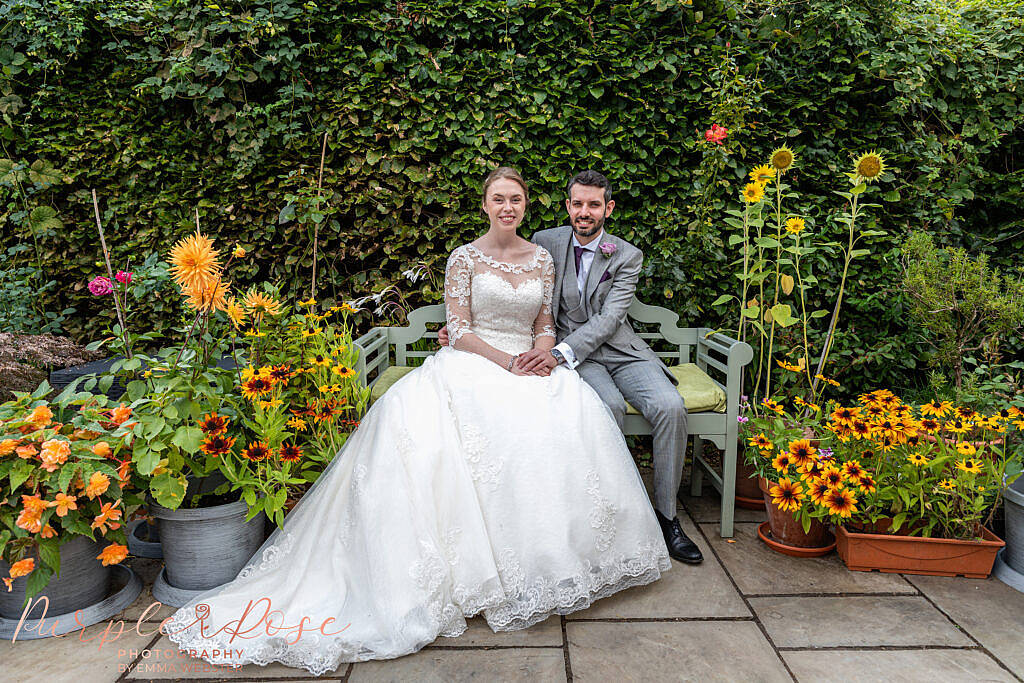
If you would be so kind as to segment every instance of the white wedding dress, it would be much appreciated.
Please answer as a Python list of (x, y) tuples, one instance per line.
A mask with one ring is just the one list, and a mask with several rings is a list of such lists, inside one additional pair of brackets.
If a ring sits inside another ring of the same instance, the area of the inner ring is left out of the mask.
[[(455, 637), (466, 629), (466, 618), (481, 612), (493, 631), (521, 630), (556, 614), (571, 613), (621, 589), (654, 581), (671, 565), (657, 520), (623, 438), (606, 406), (576, 372), (559, 365), (548, 377), (516, 376), (482, 356), (448, 347), (393, 385), (372, 407), (325, 472), (233, 581), (207, 592), (177, 611), (163, 629), (180, 648), (220, 665), (284, 663), (320, 676), (345, 662), (392, 658), (415, 652), (440, 636)], [(454, 344), (468, 333), (509, 354), (528, 351), (538, 336), (554, 336), (551, 312), (554, 272), (551, 256), (539, 246), (528, 264), (498, 263), (470, 244), (451, 254), (445, 281), (449, 330)], [(269, 598), (275, 626), (295, 626), (305, 617), (305, 632), (276, 633), (262, 625), (246, 633), (265, 612), (265, 601), (248, 615), (235, 639), (225, 625), (240, 620), (249, 602)]]

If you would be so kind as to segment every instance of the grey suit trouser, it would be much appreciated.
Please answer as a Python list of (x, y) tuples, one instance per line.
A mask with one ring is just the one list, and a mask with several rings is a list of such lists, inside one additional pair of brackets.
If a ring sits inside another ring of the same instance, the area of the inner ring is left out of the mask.
[(598, 394), (611, 411), (620, 428), (623, 424), (627, 401), (641, 413), (652, 426), (654, 477), (654, 508), (670, 521), (676, 516), (676, 498), (680, 485), (687, 438), (687, 413), (683, 399), (658, 363), (648, 360), (612, 364), (608, 367), (592, 360), (585, 360), (576, 367), (580, 375)]

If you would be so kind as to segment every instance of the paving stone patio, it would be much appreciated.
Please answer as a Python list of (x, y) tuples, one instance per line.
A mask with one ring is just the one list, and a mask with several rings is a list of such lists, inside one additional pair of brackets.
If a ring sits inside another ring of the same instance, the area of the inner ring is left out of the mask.
[(718, 500), (709, 489), (702, 498), (684, 498), (679, 509), (685, 531), (700, 544), (706, 562), (696, 567), (677, 564), (655, 584), (631, 589), (594, 604), (590, 609), (562, 618), (554, 617), (524, 632), (495, 634), (478, 618), (460, 639), (440, 639), (418, 653), (396, 660), (345, 665), (320, 680), (281, 665), (220, 669), (178, 652), (166, 637), (154, 632), (160, 619), (174, 612), (168, 608), (149, 612), (139, 635), (135, 622), (152, 601), (149, 589), (161, 565), (158, 560), (130, 559), (148, 586), (139, 599), (119, 616), (127, 621), (122, 636), (100, 648), (97, 644), (107, 627), (104, 623), (59, 639), (0, 643), (0, 681), (73, 681), (77, 683), (160, 680), (285, 681), (317, 680), (340, 681), (601, 681), (1021, 681), (1024, 674), (1024, 596), (994, 579), (976, 580), (849, 572), (835, 555), (813, 560), (788, 558), (768, 550), (756, 537), (756, 527), (764, 513), (738, 510), (735, 539), (718, 538)]

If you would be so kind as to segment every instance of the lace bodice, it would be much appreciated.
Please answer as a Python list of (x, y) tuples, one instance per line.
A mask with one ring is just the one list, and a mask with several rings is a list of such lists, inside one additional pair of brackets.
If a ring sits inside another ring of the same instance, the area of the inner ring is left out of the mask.
[(471, 333), (493, 347), (510, 354), (522, 353), (532, 348), (537, 337), (544, 336), (556, 337), (551, 306), (554, 287), (554, 265), (551, 255), (540, 246), (536, 247), (531, 260), (520, 264), (507, 263), (495, 260), (470, 243), (456, 248), (449, 257), (445, 275), (445, 302), (447, 323), (451, 344), (457, 347), (457, 341)]

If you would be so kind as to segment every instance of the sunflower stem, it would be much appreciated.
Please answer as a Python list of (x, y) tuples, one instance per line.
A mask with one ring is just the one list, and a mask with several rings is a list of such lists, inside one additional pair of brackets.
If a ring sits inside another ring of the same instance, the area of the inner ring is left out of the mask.
[[(318, 234), (319, 222), (314, 221), (313, 258), (311, 292), (310, 298), (315, 300), (316, 296), (316, 272), (318, 249)], [(317, 203), (318, 209), (320, 200), (327, 141), (328, 134), (325, 131), (323, 139), (322, 149), (317, 187)]]
[[(99, 210), (97, 196), (95, 189), (92, 189), (92, 198), (96, 222), (98, 230), (107, 271), (112, 287), (116, 280), (111, 265), (109, 253), (106, 243)], [(115, 307), (121, 330), (126, 355), (128, 359), (132, 359), (132, 353), (128, 333), (124, 316), (121, 305), (116, 292), (116, 287), (114, 287), (114, 299)]]

